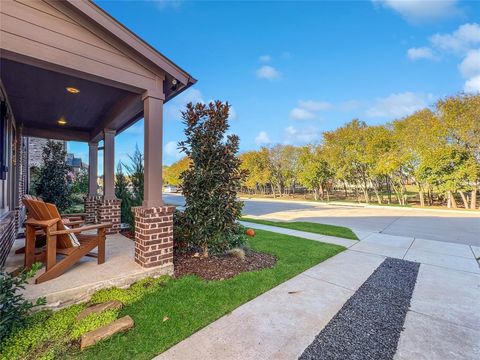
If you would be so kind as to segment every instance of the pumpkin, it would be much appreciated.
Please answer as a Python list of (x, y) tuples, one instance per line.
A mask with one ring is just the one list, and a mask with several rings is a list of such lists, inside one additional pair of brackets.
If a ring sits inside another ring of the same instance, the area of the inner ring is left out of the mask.
[(255, 231), (252, 229), (250, 228), (246, 230), (245, 233), (247, 236), (254, 237), (255, 235)]

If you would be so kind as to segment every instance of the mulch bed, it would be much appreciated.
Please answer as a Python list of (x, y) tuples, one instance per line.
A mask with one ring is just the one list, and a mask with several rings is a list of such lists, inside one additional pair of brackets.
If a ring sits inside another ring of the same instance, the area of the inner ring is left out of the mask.
[(275, 265), (277, 260), (275, 256), (268, 254), (247, 250), (245, 253), (245, 259), (243, 260), (231, 255), (211, 256), (207, 258), (196, 257), (191, 254), (175, 254), (174, 261), (175, 277), (180, 277), (186, 275), (196, 275), (206, 280), (222, 280), (230, 278), (240, 273), (267, 268), (271, 268)]
[(135, 240), (135, 233), (129, 230), (122, 230), (121, 229), (120, 234), (132, 240)]

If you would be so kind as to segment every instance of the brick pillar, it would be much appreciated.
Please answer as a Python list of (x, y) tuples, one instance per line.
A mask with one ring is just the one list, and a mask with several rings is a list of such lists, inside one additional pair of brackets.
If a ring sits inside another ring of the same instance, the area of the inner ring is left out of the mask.
[(84, 202), (84, 207), (86, 215), (85, 219), (86, 223), (97, 223), (98, 207), (99, 196), (91, 196), (89, 195), (85, 197)]
[(173, 213), (176, 207), (170, 206), (161, 206), (159, 207), (133, 207), (132, 210), (134, 214), (135, 222), (135, 261), (143, 267), (149, 268), (159, 266), (171, 267), (171, 271), (173, 271)]
[(105, 199), (101, 197), (97, 202), (97, 221), (100, 223), (105, 222), (109, 222), (113, 224), (112, 227), (107, 229), (106, 234), (113, 234), (118, 233), (120, 229), (121, 219), (121, 200), (117, 199)]

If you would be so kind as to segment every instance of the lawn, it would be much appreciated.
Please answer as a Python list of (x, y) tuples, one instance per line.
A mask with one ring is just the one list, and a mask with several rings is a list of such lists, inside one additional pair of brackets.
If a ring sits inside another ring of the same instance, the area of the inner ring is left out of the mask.
[(358, 238), (354, 232), (350, 229), (346, 227), (332, 225), (322, 224), (310, 222), (291, 222), (271, 221), (259, 219), (255, 219), (247, 217), (242, 217), (242, 221), (266, 225), (279, 227), (308, 232), (325, 235), (339, 237), (354, 240), (358, 240)]
[[(93, 296), (92, 302), (100, 302), (117, 298), (127, 304), (116, 316), (130, 315), (135, 323), (135, 327), (127, 333), (115, 336), (81, 353), (77, 350), (71, 350), (68, 354), (56, 353), (56, 358), (109, 359), (149, 359), (162, 352), (244, 303), (313, 266), (344, 250), (343, 247), (276, 233), (258, 230), (256, 236), (249, 239), (249, 245), (253, 250), (270, 253), (277, 257), (277, 263), (273, 268), (244, 273), (223, 281), (206, 281), (194, 276), (187, 276), (177, 279), (166, 277), (151, 282), (150, 286), (143, 284), (138, 284), (129, 289), (112, 289), (102, 290)], [(36, 329), (24, 329), (19, 335), (20, 340), (26, 334), (34, 335), (32, 330), (44, 339), (45, 344), (53, 341), (49, 337), (49, 326), (57, 330), (55, 322), (42, 320), (40, 324), (36, 323)], [(75, 305), (76, 307), (68, 308), (54, 314), (62, 321), (62, 330), (74, 327), (73, 319), (83, 306)], [(38, 351), (35, 355), (21, 358), (40, 358)], [(42, 344), (37, 344), (36, 348), (42, 348)], [(91, 326), (85, 323), (84, 327)]]

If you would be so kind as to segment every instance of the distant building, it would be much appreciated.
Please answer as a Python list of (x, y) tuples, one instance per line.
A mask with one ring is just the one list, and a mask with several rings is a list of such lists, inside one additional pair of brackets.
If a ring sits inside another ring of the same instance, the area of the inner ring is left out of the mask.
[(68, 153), (66, 159), (66, 164), (71, 167), (74, 174), (78, 174), (82, 169), (88, 170), (88, 165), (84, 163), (83, 162), (81, 158), (77, 158), (73, 153)]

